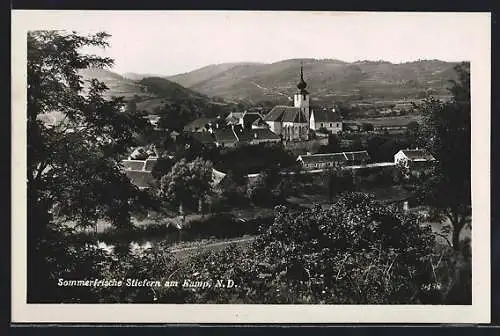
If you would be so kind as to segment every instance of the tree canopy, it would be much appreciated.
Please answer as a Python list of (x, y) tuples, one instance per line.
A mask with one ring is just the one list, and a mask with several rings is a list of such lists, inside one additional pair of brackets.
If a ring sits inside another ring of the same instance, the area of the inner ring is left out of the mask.
[(431, 176), (420, 188), (420, 197), (433, 208), (433, 217), (440, 220), (449, 220), (452, 226), (453, 235), (452, 242), (453, 246), (458, 250), (460, 233), (465, 226), (470, 223), (471, 207), (471, 118), (470, 91), (470, 77), (468, 65), (464, 63), (454, 67), (458, 75), (458, 80), (452, 82), (450, 90), (453, 95), (452, 101), (444, 102), (431, 98), (416, 108), (424, 115), (424, 121), (420, 130), (419, 142), (421, 146), (428, 149), (437, 159), (437, 164)]
[[(37, 287), (29, 293), (44, 295), (46, 281), (51, 277), (46, 275), (51, 269), (47, 263), (55, 244), (50, 227), (62, 222), (87, 227), (96, 226), (98, 219), (104, 219), (120, 230), (128, 230), (131, 226), (131, 216), (134, 212), (150, 205), (149, 197), (132, 185), (121, 171), (119, 161), (134, 142), (134, 138), (146, 125), (146, 121), (127, 112), (121, 98), (105, 99), (103, 95), (107, 89), (104, 84), (95, 79), (85, 84), (78, 71), (91, 67), (110, 67), (113, 63), (112, 59), (81, 53), (84, 47), (107, 47), (109, 34), (103, 33), (83, 36), (73, 32), (51, 31), (31, 31), (27, 37), (27, 151), (28, 207), (29, 282), (28, 287)], [(46, 113), (57, 113), (63, 117), (52, 125), (41, 120)], [(58, 260), (61, 264), (68, 255)]]
[(190, 162), (182, 159), (175, 164), (168, 173), (161, 178), (160, 195), (166, 199), (170, 204), (176, 207), (181, 206), (196, 209), (197, 204), (212, 192), (212, 166), (211, 162), (198, 158)]

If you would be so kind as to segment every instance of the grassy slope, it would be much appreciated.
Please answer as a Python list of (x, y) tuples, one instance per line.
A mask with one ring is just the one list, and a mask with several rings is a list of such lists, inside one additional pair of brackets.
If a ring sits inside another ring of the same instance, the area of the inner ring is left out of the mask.
[(295, 92), (300, 62), (304, 61), (304, 71), (309, 90), (315, 98), (336, 99), (346, 96), (371, 96), (388, 99), (395, 99), (414, 96), (420, 92), (429, 89), (433, 89), (439, 94), (444, 94), (448, 80), (454, 77), (453, 67), (455, 63), (434, 60), (395, 64), (387, 62), (372, 62), (366, 61), (351, 63), (334, 60), (295, 59), (282, 61), (270, 64), (230, 64), (225, 69), (223, 65), (205, 67), (188, 73), (169, 77), (169, 79), (210, 96), (218, 96), (228, 99), (273, 100), (282, 94), (291, 95)]
[(211, 99), (204, 95), (192, 90), (183, 87), (176, 83), (160, 77), (149, 77), (138, 80), (133, 80), (120, 75), (108, 70), (100, 69), (89, 69), (81, 72), (84, 81), (86, 82), (93, 78), (103, 82), (108, 86), (109, 90), (105, 95), (109, 97), (114, 96), (121, 96), (127, 99), (131, 99), (135, 97), (137, 100), (137, 106), (139, 110), (144, 110), (150, 113), (154, 112), (155, 108), (162, 105), (167, 102), (174, 102), (190, 100), (196, 101), (203, 105), (208, 105), (212, 104)]

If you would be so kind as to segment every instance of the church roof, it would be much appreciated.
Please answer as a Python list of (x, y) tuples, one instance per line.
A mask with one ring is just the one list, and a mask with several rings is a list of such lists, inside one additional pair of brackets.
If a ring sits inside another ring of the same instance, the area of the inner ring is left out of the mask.
[(317, 122), (335, 122), (340, 120), (340, 118), (337, 113), (327, 110), (315, 110), (310, 113), (314, 115), (314, 121)]
[(306, 117), (299, 107), (284, 106), (278, 105), (273, 108), (264, 118), (265, 121), (293, 122), (297, 123), (301, 122), (302, 123), (307, 123)]

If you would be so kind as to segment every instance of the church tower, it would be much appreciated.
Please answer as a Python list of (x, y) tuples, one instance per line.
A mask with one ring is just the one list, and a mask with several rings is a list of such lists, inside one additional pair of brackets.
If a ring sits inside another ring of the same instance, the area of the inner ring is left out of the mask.
[(297, 85), (298, 91), (294, 96), (294, 107), (299, 107), (303, 112), (307, 119), (302, 122), (307, 122), (309, 125), (310, 105), (310, 97), (308, 91), (306, 90), (307, 84), (304, 80), (303, 75), (303, 65), (301, 62), (300, 75), (300, 79)]

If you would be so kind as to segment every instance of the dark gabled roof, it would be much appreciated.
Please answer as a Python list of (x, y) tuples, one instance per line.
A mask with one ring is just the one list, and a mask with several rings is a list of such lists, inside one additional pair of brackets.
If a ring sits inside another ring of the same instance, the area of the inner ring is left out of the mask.
[(145, 162), (144, 160), (123, 160), (122, 162), (122, 166), (123, 164), (125, 170), (143, 170)]
[(414, 161), (414, 160), (419, 161), (431, 161), (436, 159), (427, 151), (423, 149), (411, 149), (413, 150), (407, 149), (409, 150), (401, 150), (405, 155), (408, 159)]
[(296, 122), (307, 123), (308, 121), (303, 113), (300, 108), (296, 107), (286, 106), (282, 106), (278, 105), (273, 108), (264, 118), (265, 121), (291, 122)]
[(236, 133), (238, 137), (241, 142), (249, 142), (253, 140), (280, 140), (281, 138), (277, 135), (268, 129), (246, 129)]
[(252, 140), (253, 138), (253, 133), (251, 133), (247, 130), (242, 129), (244, 128), (238, 127), (236, 127), (235, 126), (234, 131), (240, 142), (247, 142)]
[(229, 127), (221, 129), (219, 129), (215, 130), (214, 135), (215, 133), (215, 138), (217, 142), (235, 142), (238, 140), (237, 139), (234, 134), (232, 129)]
[(340, 118), (338, 114), (329, 110), (315, 110), (311, 113), (313, 113), (315, 122), (336, 122), (340, 120)]
[(192, 135), (194, 139), (203, 144), (209, 144), (214, 142), (215, 140), (214, 135), (209, 132), (193, 132)]
[(154, 178), (151, 173), (152, 172), (133, 170), (126, 170), (125, 172), (127, 176), (134, 185), (141, 189), (143, 188), (147, 188), (151, 187), (154, 183)]
[(350, 161), (356, 161), (369, 160), (370, 158), (370, 157), (367, 151), (356, 151), (354, 152), (344, 152), (344, 156), (345, 155), (347, 160)]
[(255, 129), (247, 131), (253, 133), (254, 138), (262, 140), (263, 139), (269, 139), (276, 140), (281, 139), (279, 136), (270, 130), (266, 128), (262, 129)]
[(255, 120), (252, 124), (252, 126), (263, 126), (267, 127), (269, 126), (263, 119), (259, 118)]
[(142, 168), (146, 171), (151, 172), (153, 170), (157, 163), (157, 158), (149, 158), (145, 161), (144, 168)]
[(343, 153), (328, 153), (326, 154), (322, 154), (304, 155), (300, 156), (304, 164), (326, 163), (331, 162), (344, 163), (346, 162), (346, 158)]
[(262, 118), (261, 114), (257, 112), (245, 112), (243, 116), (243, 122), (245, 126), (248, 125), (249, 125)]

